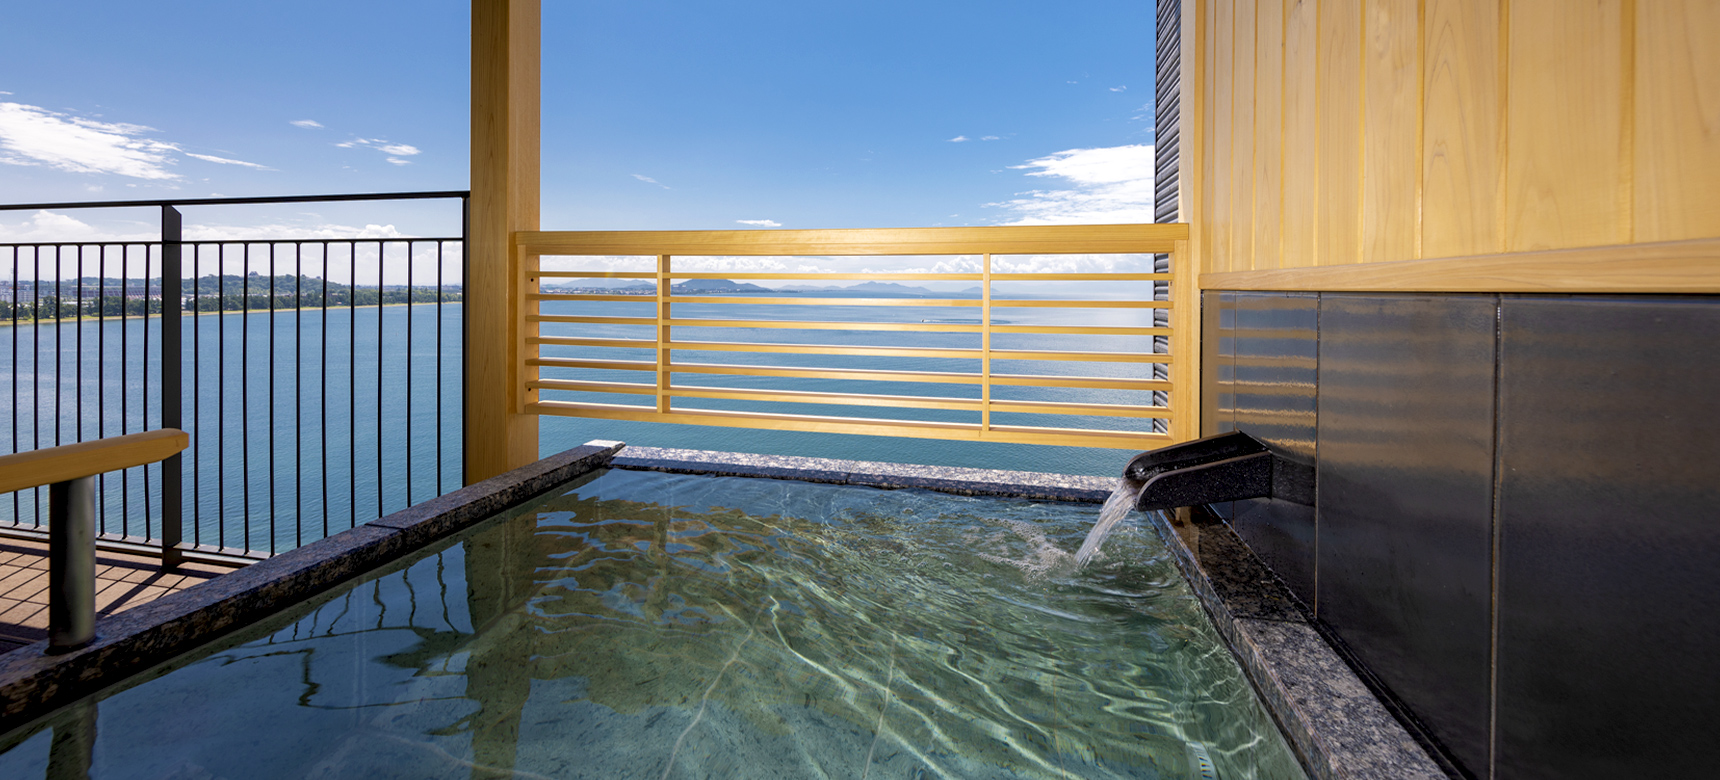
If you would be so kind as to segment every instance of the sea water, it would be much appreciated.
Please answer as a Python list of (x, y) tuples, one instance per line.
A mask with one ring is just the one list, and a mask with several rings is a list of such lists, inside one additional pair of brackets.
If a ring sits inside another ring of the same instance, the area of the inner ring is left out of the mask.
[[(280, 552), (438, 495), (461, 485), (462, 309), (461, 304), (238, 312), (182, 318), (186, 359), (183, 424), (193, 437), (184, 468), (187, 540), (200, 544)], [(160, 318), (0, 327), (0, 394), (12, 397), (10, 413), (0, 413), (0, 451), (16, 451), (160, 427), (160, 397)], [(1092, 475), (1117, 475), (1133, 451), (850, 435), (542, 416), (539, 449), (546, 456), (594, 439), (620, 440), (636, 445)], [(100, 494), (104, 532), (159, 537), (160, 467), (104, 476)], [(773, 330), (767, 340), (810, 344), (977, 348), (977, 334), (883, 333), (835, 329), (812, 331)], [(677, 303), (677, 318), (862, 320), (878, 318), (879, 307), (724, 305)], [(766, 365), (977, 371), (979, 361), (833, 356), (818, 358), (750, 353), (744, 359)], [(919, 419), (957, 419), (941, 411), (677, 399), (676, 406)], [(1140, 325), (1151, 322), (1148, 310), (996, 310), (993, 319), (1068, 324)], [(1150, 337), (995, 336), (999, 348), (1151, 351)], [(842, 385), (832, 380), (794, 380), (793, 390), (977, 396), (977, 386), (878, 382)], [(1150, 366), (1122, 364), (997, 361), (995, 372), (1147, 376)], [(1145, 403), (1141, 393), (998, 387), (993, 396), (1032, 400)], [(548, 303), (545, 313), (638, 316), (649, 314), (650, 298), (638, 302)], [(610, 359), (650, 359), (650, 351), (545, 346), (547, 355)], [(37, 496), (28, 492), (0, 502), (0, 522), (34, 522)], [(649, 338), (649, 328), (598, 324), (564, 332), (592, 338)], [(677, 327), (675, 339), (716, 341), (759, 336), (732, 329)], [(892, 319), (942, 321), (952, 317), (947, 307), (886, 306)], [(777, 379), (679, 375), (679, 383), (761, 388)], [(554, 369), (546, 377), (640, 382), (642, 373)], [(677, 351), (681, 361), (736, 362), (735, 353)], [(640, 398), (564, 393), (545, 397), (602, 402), (638, 402)], [(1147, 420), (1085, 420), (1088, 424), (1144, 427)]]

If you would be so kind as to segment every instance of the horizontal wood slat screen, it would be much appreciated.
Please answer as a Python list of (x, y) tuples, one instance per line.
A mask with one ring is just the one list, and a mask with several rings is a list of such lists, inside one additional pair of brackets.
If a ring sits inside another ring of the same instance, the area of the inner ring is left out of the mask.
[[(1147, 450), (1194, 436), (1198, 399), (1198, 289), (1186, 250), (1187, 224), (827, 230), (515, 232), (517, 410), (530, 414), (817, 432)], [(962, 272), (809, 272), (806, 265), (783, 272), (676, 270), (678, 257), (778, 257), (967, 256)], [(995, 255), (1146, 255), (1171, 254), (1172, 272), (1119, 272), (1072, 272), (1067, 265), (1045, 273), (993, 271)], [(683, 285), (758, 282), (970, 282), (962, 297), (848, 297), (819, 289), (792, 291), (712, 286), (705, 295)], [(549, 258), (632, 258), (657, 265), (655, 271), (543, 267)], [(880, 418), (878, 410), (929, 410), (928, 416), (972, 415), (974, 420)], [(997, 320), (1006, 309), (1011, 317), (1058, 316), (1074, 320), (1034, 325)], [(836, 383), (889, 383), (875, 392), (830, 392)], [(823, 358), (873, 362), (849, 367), (782, 363)], [(1074, 295), (1033, 285), (1096, 282)], [(762, 410), (709, 408), (711, 402), (767, 404)], [(630, 280), (649, 286), (626, 295), (604, 289)], [(1146, 294), (1130, 297), (1106, 282), (1139, 285)], [(898, 337), (895, 344), (855, 343), (860, 332), (872, 338)], [(923, 396), (901, 387), (921, 384), (948, 390)], [(1032, 397), (993, 397), (993, 388), (1016, 388)], [(1156, 336), (1169, 337), (1169, 353), (1153, 351)], [(562, 293), (579, 278), (604, 282)], [(909, 364), (903, 368), (870, 367), (882, 359)], [(1026, 341), (1006, 349), (994, 345), (994, 338)], [(1049, 336), (1078, 337), (1052, 344), (1030, 340)], [(838, 414), (796, 413), (810, 404)], [(583, 398), (593, 393), (623, 402), (601, 403)], [(824, 307), (817, 315), (795, 316), (807, 306)], [(942, 311), (944, 316), (923, 316), (908, 307)]]

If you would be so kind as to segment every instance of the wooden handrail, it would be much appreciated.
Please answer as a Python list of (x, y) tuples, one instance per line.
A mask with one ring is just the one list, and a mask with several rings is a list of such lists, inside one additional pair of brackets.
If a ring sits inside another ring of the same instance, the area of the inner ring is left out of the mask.
[(186, 449), (189, 443), (189, 436), (180, 429), (159, 429), (0, 456), (0, 494), (61, 482), (161, 461)]
[[(1173, 252), (1175, 243), (1189, 238), (1188, 224), (1166, 224), (1011, 226), (799, 230), (622, 231), (516, 231), (513, 235), (518, 249), (527, 256), (579, 255), (860, 256), (982, 254), (1103, 254)], [(699, 278), (679, 275), (672, 278)]]

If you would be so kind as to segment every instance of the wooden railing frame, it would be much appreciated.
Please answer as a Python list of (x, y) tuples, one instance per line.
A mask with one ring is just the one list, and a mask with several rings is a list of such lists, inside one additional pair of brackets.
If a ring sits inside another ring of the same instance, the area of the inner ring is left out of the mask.
[(167, 428), (0, 456), (0, 494), (49, 485), (49, 650), (63, 652), (82, 647), (94, 639), (95, 603), (95, 478), (98, 474), (155, 463), (175, 456), (189, 446), (189, 436), (182, 430)]
[[(511, 413), (946, 439), (1146, 449), (1197, 437), (1199, 417), (1199, 292), (1187, 247), (1187, 224), (1032, 226), (897, 229), (577, 232), (520, 231), (513, 234), (515, 281), (521, 284), (511, 323), (516, 382), (510, 395)], [(881, 306), (943, 305), (979, 308), (979, 325), (866, 323), (865, 330), (979, 333), (980, 349), (873, 347), (675, 340), (674, 326), (807, 328), (818, 321), (776, 322), (672, 317), (674, 303), (826, 304)], [(676, 280), (715, 279), (971, 281), (981, 283), (981, 298), (953, 300), (677, 295), (671, 286)], [(729, 273), (674, 271), (674, 256), (860, 256), (981, 255), (981, 271), (961, 274)], [(751, 390), (673, 384), (673, 373), (900, 380), (979, 384), (979, 399)], [(793, 368), (674, 362), (675, 350), (978, 358), (979, 373)], [(942, 423), (773, 413), (675, 409), (675, 397), (972, 410), (980, 413), (980, 423)], [(1171, 273), (1107, 274), (1028, 274), (992, 272), (992, 255), (1097, 254), (1160, 254), (1171, 255)], [(994, 300), (991, 282), (1024, 281), (1169, 281), (1170, 301)], [(1100, 328), (992, 325), (993, 308), (1164, 308), (1170, 310), (1170, 328)], [(1054, 352), (992, 349), (993, 333), (1092, 333), (1101, 331), (1118, 335), (1167, 335), (1169, 354)], [(1170, 391), (1168, 408), (992, 400), (991, 386), (1033, 384)], [(993, 374), (992, 359), (1168, 363), (1170, 380), (1104, 380)], [(994, 425), (991, 412), (1168, 418), (1168, 433)], [(542, 293), (539, 281), (554, 278), (618, 278), (654, 281), (654, 296)], [(538, 311), (543, 301), (647, 301), (656, 304), (653, 317), (545, 315)], [(543, 256), (654, 256), (656, 270), (624, 272), (542, 270)], [(654, 339), (608, 339), (537, 336), (538, 325), (545, 323), (652, 325)], [(542, 357), (538, 349), (546, 344), (651, 349), (652, 361)], [(649, 371), (652, 382), (613, 382), (540, 379), (539, 368), (559, 367)], [(653, 406), (542, 401), (541, 390), (572, 390), (654, 396)]]

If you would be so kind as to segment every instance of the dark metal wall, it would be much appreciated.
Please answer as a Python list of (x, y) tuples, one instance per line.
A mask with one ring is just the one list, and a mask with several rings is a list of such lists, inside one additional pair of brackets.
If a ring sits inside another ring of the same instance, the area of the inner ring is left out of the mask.
[(1493, 778), (1692, 777), (1720, 767), (1720, 742), (1708, 735), (1720, 711), (1720, 677), (1708, 668), (1720, 652), (1720, 590), (1712, 585), (1720, 543), (1720, 297), (1306, 294), (1208, 291), (1203, 300), (1204, 431), (1246, 430), (1287, 457), (1316, 463), (1316, 507), (1256, 499), (1218, 508), (1246, 541), (1467, 775)]

